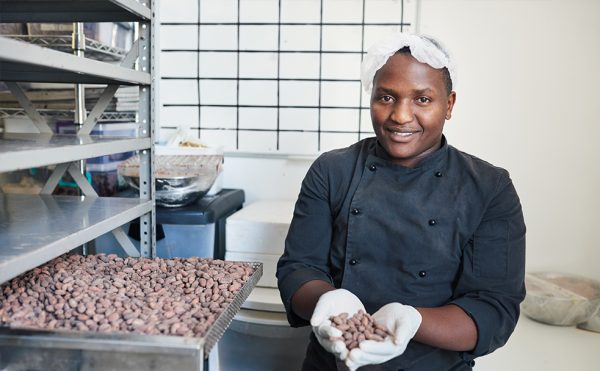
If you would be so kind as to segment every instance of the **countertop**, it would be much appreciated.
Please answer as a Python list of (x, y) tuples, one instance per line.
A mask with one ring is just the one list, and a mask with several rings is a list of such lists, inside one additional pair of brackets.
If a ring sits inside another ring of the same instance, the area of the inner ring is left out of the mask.
[(583, 330), (575, 327), (565, 327), (548, 325), (534, 321), (522, 314), (515, 331), (505, 346), (486, 356), (477, 359), (474, 370), (479, 371), (542, 371), (594, 371), (600, 369), (600, 333)]

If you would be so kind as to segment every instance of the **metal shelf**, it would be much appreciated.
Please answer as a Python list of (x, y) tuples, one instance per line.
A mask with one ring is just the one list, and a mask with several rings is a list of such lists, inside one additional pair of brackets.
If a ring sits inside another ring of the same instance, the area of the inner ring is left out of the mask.
[(141, 0), (141, 3), (133, 0), (0, 0), (0, 22), (6, 23), (27, 22), (105, 22), (128, 21), (149, 21), (152, 17), (152, 11), (145, 4), (152, 0)]
[(34, 195), (0, 194), (0, 266), (0, 283), (5, 282), (82, 244), (114, 229), (134, 219), (152, 211), (152, 201), (138, 199)]
[[(139, 125), (139, 132), (145, 137), (123, 138), (99, 136), (4, 133), (0, 135), (0, 172), (4, 172), (62, 163), (68, 163), (104, 155), (139, 150), (143, 167), (140, 197), (131, 199), (40, 195), (35, 196), (0, 194), (0, 283), (5, 281), (139, 217), (142, 231), (141, 256), (148, 256), (154, 253), (155, 242), (153, 155), (153, 118), (151, 104), (154, 98), (151, 73), (154, 61), (153, 48), (154, 39), (153, 10), (156, 0), (0, 0), (0, 23), (41, 22), (110, 22), (138, 22), (136, 48), (125, 57), (116, 55), (115, 49), (91, 42), (90, 48), (116, 61), (124, 58), (123, 66), (132, 66), (136, 57), (138, 69), (125, 68), (117, 64), (73, 55), (70, 47), (67, 53), (50, 48), (62, 49), (67, 40), (43, 41), (39, 39), (33, 42), (43, 43), (45, 47), (0, 35), (0, 81), (13, 82), (41, 82), (110, 85), (102, 94), (91, 115), (93, 120), (86, 124), (89, 129), (114, 93), (115, 86), (139, 85), (139, 107), (135, 113), (127, 112)], [(44, 121), (18, 85), (8, 84), (19, 103), (36, 122)], [(58, 167), (47, 184), (50, 189), (54, 181), (60, 178), (65, 167)], [(76, 92), (75, 107), (81, 108), (86, 99)], [(1, 109), (0, 115), (12, 112), (18, 116), (23, 110)], [(115, 232), (124, 242), (127, 238), (120, 230)], [(78, 116), (82, 116), (84, 109), (77, 109)], [(88, 189), (85, 194), (96, 194)], [(81, 123), (85, 123), (85, 117), (79, 119)], [(49, 114), (57, 110), (45, 110)]]
[[(104, 111), (97, 122), (113, 122), (117, 121), (126, 122), (136, 122), (136, 111), (126, 111), (108, 112)], [(59, 110), (37, 109), (37, 111), (41, 116), (56, 119), (67, 119), (72, 120), (74, 116), (74, 110)], [(11, 117), (28, 117), (25, 111), (20, 108), (0, 108), (0, 119)], [(89, 114), (90, 111), (86, 112)]]
[(152, 81), (149, 73), (130, 69), (65, 53), (24, 42), (0, 36), (0, 81), (33, 82), (64, 82), (133, 85), (149, 85)]
[[(70, 35), (4, 35), (5, 37), (30, 43), (36, 45), (64, 52), (71, 53), (73, 52), (73, 37)], [(119, 61), (123, 59), (126, 53), (125, 50), (109, 46), (96, 40), (86, 37), (85, 40), (85, 57), (90, 59), (102, 61)]]
[(151, 139), (147, 137), (135, 138), (126, 138), (98, 136), (57, 135), (47, 134), (16, 133), (2, 133), (0, 137), (0, 172), (5, 172), (74, 161), (110, 154), (151, 148)]

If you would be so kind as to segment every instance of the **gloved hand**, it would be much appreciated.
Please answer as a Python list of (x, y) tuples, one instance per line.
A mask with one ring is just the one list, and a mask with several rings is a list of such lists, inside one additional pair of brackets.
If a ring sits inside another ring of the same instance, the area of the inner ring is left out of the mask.
[(366, 340), (361, 342), (358, 348), (353, 349), (346, 357), (346, 364), (351, 371), (368, 364), (379, 364), (401, 355), (405, 350), (409, 342), (416, 333), (421, 324), (422, 318), (420, 314), (414, 307), (397, 303), (390, 303), (385, 305), (372, 315), (373, 320), (377, 323), (386, 327), (392, 334), (392, 336), (388, 336), (383, 342), (371, 340)]
[(342, 340), (329, 340), (333, 337), (342, 337), (342, 332), (331, 325), (330, 317), (338, 315), (345, 312), (352, 316), (360, 310), (364, 310), (364, 306), (358, 297), (357, 297), (349, 291), (344, 289), (337, 289), (325, 293), (319, 298), (310, 321), (313, 331), (317, 339), (323, 348), (343, 361), (348, 356), (348, 350), (345, 344)]

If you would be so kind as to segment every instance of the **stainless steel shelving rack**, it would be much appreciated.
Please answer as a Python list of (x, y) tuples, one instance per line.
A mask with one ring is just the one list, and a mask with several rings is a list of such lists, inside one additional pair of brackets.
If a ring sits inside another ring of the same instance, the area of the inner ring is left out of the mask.
[[(139, 29), (138, 38), (120, 65), (94, 60), (5, 37), (0, 37), (0, 81), (5, 82), (39, 130), (40, 134), (0, 134), (0, 173), (54, 164), (56, 168), (38, 196), (0, 194), (0, 284), (28, 270), (77, 247), (105, 233), (112, 232), (128, 254), (136, 256), (153, 256), (155, 252), (155, 221), (153, 162), (154, 122), (153, 56), (152, 49), (154, 0), (0, 0), (0, 22), (109, 22), (118, 21), (137, 22)], [(107, 84), (106, 88), (83, 123), (77, 135), (54, 135), (40, 113), (36, 111), (18, 84), (20, 82), (48, 82), (86, 84)], [(139, 151), (141, 162), (139, 199), (99, 197), (80, 172), (80, 162), (87, 158), (125, 151)], [(139, 85), (138, 138), (114, 138), (89, 135), (96, 123), (105, 115), (104, 111), (120, 85)], [(67, 172), (72, 176), (85, 196), (51, 196), (62, 175)], [(137, 250), (119, 226), (140, 217), (141, 235), (140, 248)]]

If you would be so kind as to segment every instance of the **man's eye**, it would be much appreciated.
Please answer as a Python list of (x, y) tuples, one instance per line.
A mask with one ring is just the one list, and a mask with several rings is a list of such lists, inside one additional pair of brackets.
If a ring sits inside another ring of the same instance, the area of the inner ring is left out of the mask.
[(387, 95), (380, 97), (380, 100), (383, 102), (390, 102), (394, 99), (391, 96)]
[(432, 102), (430, 101), (432, 100), (427, 97), (420, 97), (416, 100), (420, 103), (427, 103)]

